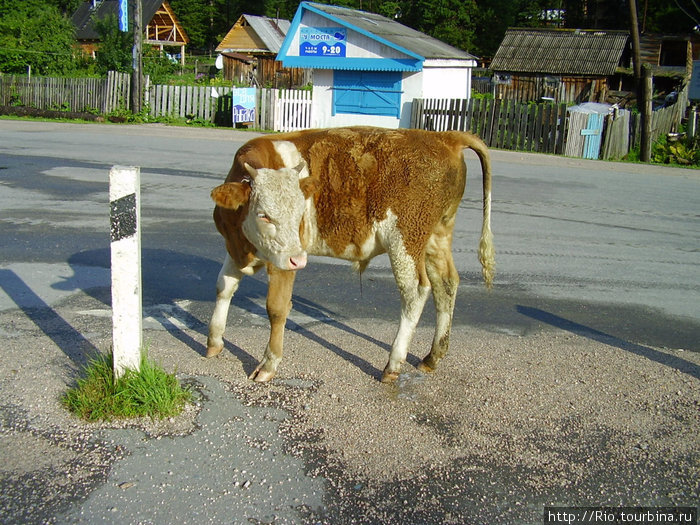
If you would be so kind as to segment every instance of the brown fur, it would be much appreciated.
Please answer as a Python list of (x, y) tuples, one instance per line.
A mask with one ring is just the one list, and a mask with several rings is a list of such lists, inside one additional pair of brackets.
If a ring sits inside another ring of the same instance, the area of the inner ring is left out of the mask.
[[(226, 182), (237, 182), (247, 179), (245, 162), (256, 168), (265, 167), (276, 169), (283, 167), (282, 160), (274, 149), (272, 141), (292, 141), (309, 165), (310, 178), (301, 182), (306, 195), (314, 194), (319, 234), (336, 254), (344, 253), (348, 246), (360, 247), (367, 238), (374, 223), (385, 218), (389, 208), (400, 218), (398, 224), (408, 253), (421, 265), (427, 239), (440, 221), (452, 216), (464, 190), (467, 173), (461, 149), (469, 147), (477, 151), (490, 175), (485, 145), (473, 134), (458, 132), (435, 133), (418, 130), (388, 130), (364, 127), (304, 131), (260, 137), (250, 141), (238, 150)], [(214, 213), (218, 228), (226, 238), (240, 236), (235, 233), (248, 208), (244, 206), (236, 211), (222, 210)], [(484, 191), (490, 190), (490, 178), (484, 172)], [(248, 242), (234, 250), (255, 250)], [(235, 260), (249, 258), (232, 253), (229, 245), (229, 252)], [(232, 238), (230, 244), (238, 244), (237, 239)]]
[[(430, 288), (433, 293), (437, 316), (436, 330), (431, 350), (419, 366), (422, 371), (433, 371), (447, 351), (459, 276), (451, 255), (452, 236), (456, 215), (466, 185), (466, 169), (462, 150), (472, 148), (481, 160), (484, 195), (483, 221), (479, 252), (486, 284), (490, 286), (493, 279), (494, 259), (490, 220), (491, 169), (487, 147), (477, 136), (462, 132), (437, 133), (418, 130), (391, 130), (364, 127), (304, 131), (255, 138), (239, 149), (225, 183), (211, 192), (215, 203), (214, 218), (217, 228), (224, 237), (231, 260), (226, 262), (217, 282), (217, 305), (210, 324), (207, 355), (216, 355), (222, 350), (227, 308), (241, 275), (254, 272), (263, 265), (256, 255), (256, 248), (244, 236), (242, 226), (250, 207), (251, 181), (258, 173), (245, 167), (278, 169), (287, 167), (275, 148), (275, 141), (291, 142), (304, 160), (297, 168), (308, 167), (309, 176), (298, 181), (305, 199), (312, 199), (313, 213), (302, 218), (299, 231), (300, 247), (312, 253), (352, 258), (360, 271), (365, 268), (370, 258), (383, 250), (388, 252), (402, 300), (401, 322), (381, 381), (391, 381), (397, 378)], [(282, 356), (284, 324), (289, 312), (295, 272), (268, 261), (267, 268), (269, 278), (267, 308), (271, 326), (270, 339), (262, 360), (250, 377), (258, 382), (272, 379)], [(281, 144), (285, 157), (288, 151), (297, 162), (294, 149)], [(315, 230), (306, 227), (305, 220), (315, 221)]]

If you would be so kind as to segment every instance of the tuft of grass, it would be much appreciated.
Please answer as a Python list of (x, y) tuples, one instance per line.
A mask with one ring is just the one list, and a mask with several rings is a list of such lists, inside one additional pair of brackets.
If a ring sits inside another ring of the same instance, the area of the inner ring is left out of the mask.
[(66, 408), (81, 418), (90, 421), (134, 418), (144, 416), (161, 419), (179, 414), (192, 397), (191, 391), (181, 386), (175, 376), (167, 373), (160, 367), (143, 356), (139, 371), (127, 370), (123, 376), (116, 381), (113, 372), (113, 360), (111, 354), (99, 355), (91, 360), (85, 370), (85, 377), (78, 380), (76, 386), (68, 390), (61, 401)]

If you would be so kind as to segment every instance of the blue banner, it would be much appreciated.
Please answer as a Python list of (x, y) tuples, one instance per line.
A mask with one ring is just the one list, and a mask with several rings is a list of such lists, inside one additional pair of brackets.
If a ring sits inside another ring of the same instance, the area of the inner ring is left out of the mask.
[(335, 28), (325, 28), (301, 27), (299, 37), (299, 52), (300, 56), (332, 57), (346, 57), (346, 28), (339, 27)]
[(232, 90), (232, 113), (233, 123), (241, 123), (254, 122), (255, 120), (256, 102), (256, 88), (240, 88)]
[(119, 0), (119, 30), (123, 32), (128, 32), (128, 0)]

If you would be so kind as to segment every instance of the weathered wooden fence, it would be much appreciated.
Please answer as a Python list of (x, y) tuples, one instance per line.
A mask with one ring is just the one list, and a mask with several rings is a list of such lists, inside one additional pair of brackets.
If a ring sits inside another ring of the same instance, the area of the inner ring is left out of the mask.
[(146, 89), (145, 98), (149, 113), (153, 117), (174, 117), (207, 120), (223, 125), (231, 125), (231, 111), (230, 98), (232, 87), (191, 86), (160, 85), (151, 85)]
[(0, 75), (0, 106), (26, 106), (44, 110), (58, 110), (80, 112), (109, 113), (122, 107), (127, 108), (129, 103), (130, 75), (125, 73), (109, 72), (107, 78), (64, 78), (10, 75)]
[[(476, 133), (491, 147), (505, 149), (581, 156), (596, 155), (588, 158), (618, 159), (624, 157), (640, 141), (640, 116), (624, 110), (618, 110), (605, 117), (598, 135), (595, 130), (588, 128), (589, 114), (568, 112), (566, 104), (538, 103), (524, 104), (509, 100), (472, 99), (415, 99), (412, 108), (411, 127), (439, 131), (454, 129)], [(652, 142), (660, 136), (677, 130), (687, 108), (687, 90), (683, 90), (673, 105), (654, 111), (652, 115)]]
[(439, 131), (451, 129), (473, 132), (477, 134), (491, 147), (550, 153), (563, 153), (566, 127), (566, 104), (519, 104), (512, 101), (479, 99), (471, 99), (414, 99), (412, 110), (411, 127)]
[[(150, 115), (154, 117), (170, 116), (213, 121), (219, 125), (232, 126), (232, 110), (231, 97), (232, 87), (210, 87), (153, 85), (147, 90), (146, 99)], [(250, 124), (257, 128), (278, 131), (289, 131), (307, 129), (311, 126), (311, 92), (306, 90), (256, 89), (256, 120)]]

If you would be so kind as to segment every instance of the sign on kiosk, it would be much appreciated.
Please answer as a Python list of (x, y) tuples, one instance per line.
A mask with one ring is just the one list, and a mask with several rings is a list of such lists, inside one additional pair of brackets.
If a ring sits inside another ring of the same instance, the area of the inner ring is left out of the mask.
[(338, 27), (317, 28), (313, 27), (301, 27), (299, 35), (299, 52), (300, 56), (330, 57), (346, 57), (346, 28)]

